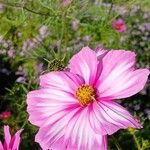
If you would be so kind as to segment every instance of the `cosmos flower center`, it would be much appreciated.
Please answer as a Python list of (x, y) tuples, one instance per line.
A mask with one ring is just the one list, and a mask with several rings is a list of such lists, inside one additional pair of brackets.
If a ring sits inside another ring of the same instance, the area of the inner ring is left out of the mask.
[(95, 91), (93, 87), (89, 85), (85, 85), (85, 84), (81, 86), (77, 89), (75, 96), (76, 94), (76, 97), (81, 105), (84, 106), (86, 106), (94, 100), (95, 100)]

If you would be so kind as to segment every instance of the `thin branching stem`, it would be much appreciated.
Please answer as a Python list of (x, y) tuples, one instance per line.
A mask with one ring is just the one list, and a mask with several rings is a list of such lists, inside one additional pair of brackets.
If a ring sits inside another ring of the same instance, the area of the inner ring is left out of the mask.
[(138, 140), (135, 134), (133, 133), (132, 135), (136, 145), (138, 150), (143, 150), (140, 145)]
[(8, 7), (11, 7), (20, 8), (32, 13), (39, 15), (45, 16), (49, 16), (49, 13), (38, 12), (27, 7), (23, 5), (19, 4), (13, 4), (6, 2), (1, 2), (0, 0), (0, 3)]

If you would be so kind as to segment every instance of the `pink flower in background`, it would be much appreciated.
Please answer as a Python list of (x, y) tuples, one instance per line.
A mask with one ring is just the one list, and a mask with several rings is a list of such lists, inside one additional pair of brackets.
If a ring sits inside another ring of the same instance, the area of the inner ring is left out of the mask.
[(16, 135), (11, 136), (10, 134), (9, 127), (10, 126), (6, 125), (4, 127), (4, 132), (5, 140), (3, 146), (0, 140), (0, 150), (19, 150), (20, 139), (20, 135), (23, 130), (24, 129), (21, 129), (14, 134)]
[(70, 71), (61, 71), (51, 72), (40, 77), (40, 89), (28, 93), (27, 98), (27, 103), (28, 105), (27, 110), (29, 114), (29, 121), (40, 128), (34, 140), (39, 143), (43, 150), (51, 149), (60, 150), (60, 146), (62, 150), (92, 150), (90, 149), (99, 150), (106, 150), (107, 148), (106, 134), (110, 135), (120, 129), (124, 129), (129, 127), (136, 128), (141, 128), (141, 126), (131, 114), (124, 108), (115, 101), (115, 100), (132, 96), (142, 90), (147, 80), (150, 71), (146, 69), (135, 69), (135, 53), (133, 52), (122, 50), (113, 50), (109, 51), (100, 49), (97, 53), (92, 50), (88, 47), (84, 47), (81, 51), (72, 57), (69, 65)]
[(116, 31), (121, 32), (125, 32), (127, 28), (126, 24), (125, 24), (124, 20), (120, 19), (117, 19), (112, 22), (112, 26)]
[(71, 4), (72, 0), (62, 0), (62, 5), (65, 7)]
[(11, 112), (9, 111), (5, 111), (0, 114), (0, 118), (4, 120), (5, 119), (7, 119), (11, 117)]

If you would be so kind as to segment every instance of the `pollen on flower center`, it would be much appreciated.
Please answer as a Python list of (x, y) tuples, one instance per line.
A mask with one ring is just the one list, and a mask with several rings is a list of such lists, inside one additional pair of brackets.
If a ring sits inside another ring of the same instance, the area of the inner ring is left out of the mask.
[(77, 99), (78, 99), (79, 103), (83, 106), (87, 106), (88, 104), (94, 100), (95, 100), (95, 94), (96, 96), (94, 88), (91, 86), (87, 85), (83, 85), (81, 86), (77, 89), (77, 90), (75, 94)]

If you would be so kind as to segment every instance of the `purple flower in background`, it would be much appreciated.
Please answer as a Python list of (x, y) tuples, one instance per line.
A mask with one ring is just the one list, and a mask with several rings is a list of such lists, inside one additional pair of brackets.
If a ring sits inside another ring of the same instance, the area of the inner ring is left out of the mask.
[(3, 39), (2, 35), (1, 37), (0, 35), (0, 43), (2, 43)]
[(86, 42), (92, 41), (90, 40), (92, 39), (90, 35), (87, 35), (83, 37), (83, 41)]
[(0, 14), (3, 13), (5, 8), (3, 4), (0, 4)]
[(3, 44), (4, 49), (5, 48), (9, 48), (7, 47), (9, 46), (7, 42), (5, 41)]
[(72, 21), (72, 29), (75, 31), (79, 28), (80, 22), (79, 20), (75, 19), (76, 20)]
[(21, 76), (17, 78), (16, 81), (18, 83), (25, 83), (26, 79), (25, 77)]
[(13, 58), (16, 56), (15, 50), (11, 49), (9, 51), (8, 49), (7, 55), (8, 53), (8, 57)]
[(145, 23), (143, 24), (146, 30), (149, 31), (150, 31), (150, 23)]
[(43, 38), (47, 37), (49, 33), (48, 28), (48, 27), (44, 25), (40, 27), (39, 32), (40, 36)]

